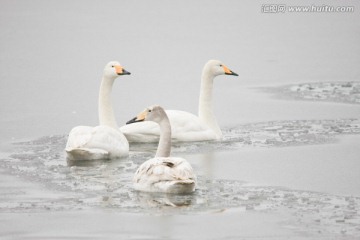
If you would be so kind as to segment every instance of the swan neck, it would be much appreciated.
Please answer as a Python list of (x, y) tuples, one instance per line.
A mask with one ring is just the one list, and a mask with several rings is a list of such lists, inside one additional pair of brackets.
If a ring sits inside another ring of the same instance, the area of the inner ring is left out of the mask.
[(115, 78), (108, 77), (104, 76), (101, 83), (99, 95), (99, 121), (100, 125), (104, 126), (108, 126), (113, 128), (118, 129), (117, 123), (116, 122), (114, 113), (111, 100), (111, 94), (112, 88)]
[(208, 71), (205, 67), (202, 74), (199, 102), (199, 111), (198, 109), (199, 118), (202, 122), (212, 129), (218, 136), (219, 137), (222, 135), (215, 116), (213, 112), (212, 94), (213, 90), (213, 84), (214, 78), (215, 76)]
[(170, 122), (167, 116), (165, 116), (163, 120), (159, 123), (160, 129), (160, 138), (158, 147), (155, 158), (156, 157), (168, 157), (170, 156), (171, 148), (171, 127)]

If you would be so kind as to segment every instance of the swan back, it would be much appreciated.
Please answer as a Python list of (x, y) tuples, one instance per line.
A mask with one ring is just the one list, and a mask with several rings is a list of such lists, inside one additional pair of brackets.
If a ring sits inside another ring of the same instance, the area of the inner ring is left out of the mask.
[(135, 174), (133, 180), (135, 190), (150, 192), (182, 193), (189, 193), (195, 191), (195, 185), (196, 177), (191, 166), (185, 159), (175, 157), (163, 158), (153, 158), (143, 163), (137, 170)]

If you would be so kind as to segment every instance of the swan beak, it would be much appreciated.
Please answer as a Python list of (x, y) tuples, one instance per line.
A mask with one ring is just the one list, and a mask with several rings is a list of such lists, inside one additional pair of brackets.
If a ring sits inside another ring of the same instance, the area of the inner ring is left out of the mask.
[(131, 73), (127, 71), (123, 68), (120, 66), (115, 66), (115, 70), (118, 75), (130, 75)]
[(222, 66), (226, 75), (229, 75), (238, 76), (238, 74), (232, 71), (227, 67), (224, 65)]
[(126, 122), (126, 124), (130, 124), (138, 122), (141, 122), (145, 120), (146, 116), (146, 111), (145, 111), (143, 112), (142, 112), (136, 117)]
[(130, 124), (138, 122), (137, 119), (137, 117), (134, 118), (126, 122), (127, 125)]
[(122, 74), (119, 75), (129, 75), (132, 74), (124, 69), (123, 70)]

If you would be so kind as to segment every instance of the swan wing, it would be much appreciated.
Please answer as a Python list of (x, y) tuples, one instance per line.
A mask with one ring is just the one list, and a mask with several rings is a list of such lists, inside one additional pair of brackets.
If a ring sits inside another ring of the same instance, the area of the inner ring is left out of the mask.
[(92, 136), (92, 131), (93, 127), (83, 126), (77, 126), (72, 129), (69, 134), (65, 150), (70, 150), (76, 148), (81, 148), (83, 147), (91, 140)]
[(139, 122), (125, 125), (120, 128), (120, 130), (126, 137), (129, 142), (155, 142), (159, 141), (159, 137), (160, 131), (159, 125), (154, 122), (146, 121), (144, 122)]
[(165, 111), (168, 116), (171, 123), (172, 129), (172, 134), (175, 141), (201, 141), (212, 140), (217, 139), (215, 132), (199, 119), (199, 117), (193, 114), (184, 111), (172, 110)]
[(90, 127), (84, 126), (80, 126), (72, 129), (69, 135), (68, 141), (65, 149), (68, 154), (68, 157), (73, 160), (82, 160), (86, 159), (90, 160), (95, 159), (107, 159), (114, 158), (123, 157), (128, 155), (129, 147), (128, 143), (124, 135), (119, 131), (110, 127), (104, 126)]
[(147, 161), (142, 164), (137, 170), (133, 179), (135, 189), (142, 191), (157, 192), (190, 192), (194, 191), (196, 177), (191, 166), (185, 159), (181, 158), (170, 157), (168, 158), (154, 158)]
[[(195, 115), (184, 111), (170, 110), (165, 110), (168, 116), (171, 124), (172, 134), (172, 140), (181, 142), (184, 141), (198, 141), (213, 140), (218, 138), (212, 129), (211, 129), (204, 123)], [(160, 128), (157, 123), (151, 122), (138, 122), (136, 123), (130, 124), (122, 126), (120, 129), (125, 135), (129, 142), (155, 142), (159, 141)]]

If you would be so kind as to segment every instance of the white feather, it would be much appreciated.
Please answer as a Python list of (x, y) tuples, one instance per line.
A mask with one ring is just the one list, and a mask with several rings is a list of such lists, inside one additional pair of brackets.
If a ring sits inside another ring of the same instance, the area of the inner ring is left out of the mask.
[[(195, 141), (217, 140), (222, 138), (222, 133), (212, 109), (212, 97), (213, 81), (216, 76), (224, 74), (236, 75), (238, 74), (232, 72), (219, 61), (217, 60), (209, 60), (204, 67), (201, 79), (201, 85), (199, 101), (199, 116), (187, 112), (174, 110), (167, 110), (166, 112), (171, 124), (172, 134), (172, 140), (180, 142)], [(159, 126), (154, 123), (146, 122), (142, 122), (140, 123), (135, 123), (122, 126), (120, 129), (125, 135), (129, 142), (157, 142), (160, 134)]]
[(69, 135), (65, 150), (67, 154), (67, 158), (70, 160), (87, 160), (108, 159), (124, 157), (128, 155), (129, 149), (128, 141), (118, 128), (112, 107), (110, 95), (114, 81), (120, 74), (125, 73), (130, 74), (123, 69), (118, 62), (110, 62), (105, 66), (103, 78), (100, 86), (99, 99), (99, 118), (100, 126), (95, 127), (79, 126), (72, 129)]
[(129, 145), (124, 135), (119, 131), (113, 128), (105, 126), (90, 127), (84, 126), (79, 126), (72, 129), (69, 135), (68, 141), (65, 150), (67, 154), (69, 160), (89, 160), (106, 159), (119, 158), (127, 156), (129, 149)]
[(190, 164), (185, 159), (176, 157), (170, 157), (171, 147), (171, 128), (169, 119), (163, 108), (159, 106), (153, 106), (145, 110), (137, 116), (137, 120), (141, 119), (147, 121), (152, 121), (160, 126), (160, 138), (158, 148), (156, 153), (156, 157), (146, 161), (137, 170), (133, 179), (134, 188), (139, 191), (152, 192), (177, 193), (192, 193), (195, 189), (196, 177)]
[(153, 192), (180, 193), (186, 193), (193, 192), (195, 188), (196, 177), (190, 164), (183, 158), (171, 157), (166, 158), (158, 157), (146, 161), (137, 170), (133, 179), (135, 189), (140, 191)]

